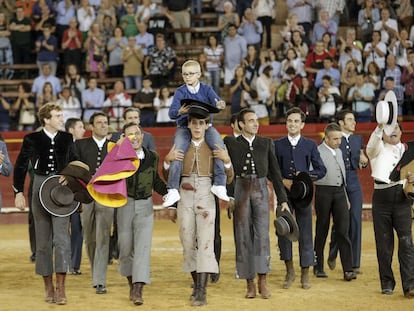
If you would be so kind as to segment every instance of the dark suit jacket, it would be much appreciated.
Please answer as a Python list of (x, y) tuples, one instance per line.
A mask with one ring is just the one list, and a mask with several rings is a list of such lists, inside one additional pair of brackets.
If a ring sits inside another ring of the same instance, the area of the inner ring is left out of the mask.
[[(97, 157), (99, 150), (98, 146), (92, 137), (81, 139), (75, 141), (75, 152), (77, 160), (81, 161), (85, 163), (89, 166), (91, 175), (95, 174), (97, 168)], [(104, 144), (101, 153), (101, 159), (100, 163), (102, 163), (104, 159), (107, 154), (107, 149), (108, 139)]]
[(281, 138), (274, 141), (275, 151), (276, 155), (283, 177), (287, 179), (292, 179), (297, 172), (307, 172), (314, 181), (324, 177), (326, 173), (326, 169), (319, 152), (316, 143), (312, 140), (302, 136), (295, 147), (292, 146), (287, 136), (282, 138)]
[[(350, 157), (350, 159), (352, 170), (357, 170), (359, 166), (360, 156), (360, 152), (363, 148), (363, 141), (362, 136), (358, 135), (350, 135), (349, 138), (349, 144), (351, 152)], [(341, 143), (339, 147), (341, 149), (344, 161), (345, 163), (347, 157), (346, 138), (342, 136), (342, 140)]]
[[(50, 173), (50, 169), (47, 164), (50, 164), (49, 155), (52, 147), (51, 140), (42, 129), (41, 131), (28, 134), (24, 137), (22, 147), (16, 161), (14, 170), (13, 183), (16, 192), (23, 192), (25, 178), (27, 171), (29, 162), (31, 163), (35, 174), (46, 175)], [(54, 146), (55, 168), (57, 172), (61, 171), (70, 161), (75, 160), (73, 137), (70, 133), (59, 131), (58, 132), (54, 139)]]
[(414, 160), (414, 142), (409, 142), (405, 144), (406, 151), (404, 153), (402, 157), (390, 175), (390, 180), (394, 181), (398, 181), (401, 179), (400, 176), (400, 171), (402, 167), (406, 165), (413, 160)]
[(243, 136), (240, 136), (235, 139), (229, 139), (225, 140), (226, 145), (233, 164), (234, 172), (236, 177), (239, 177), (246, 172), (244, 168), (248, 159), (247, 154), (250, 152), (254, 160), (256, 170), (256, 174), (258, 178), (266, 177), (272, 181), (279, 203), (287, 202), (287, 197), (284, 186), (283, 187), (282, 177), (277, 159), (274, 152), (274, 146), (271, 139), (259, 136), (256, 136), (253, 141), (252, 148), (254, 150), (250, 150), (249, 143)]

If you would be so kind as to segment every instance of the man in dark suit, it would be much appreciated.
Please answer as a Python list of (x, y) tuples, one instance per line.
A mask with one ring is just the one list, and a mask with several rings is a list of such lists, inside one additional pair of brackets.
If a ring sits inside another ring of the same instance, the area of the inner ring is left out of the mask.
[[(29, 134), (24, 137), (23, 144), (15, 164), (13, 180), (13, 186), (15, 193), (15, 206), (23, 211), (26, 206), (26, 202), (23, 192), (25, 179), (29, 162), (32, 164), (34, 172), (33, 186), (32, 207), (34, 218), (36, 235), (36, 258), (35, 267), (36, 273), (43, 276), (46, 295), (45, 299), (46, 303), (66, 304), (65, 283), (66, 274), (69, 269), (70, 258), (71, 254), (69, 229), (69, 216), (59, 217), (52, 215), (43, 208), (39, 196), (39, 191), (43, 181), (62, 170), (69, 162), (75, 159), (73, 151), (73, 139), (71, 134), (61, 131), (64, 122), (62, 108), (58, 105), (49, 103), (42, 106), (39, 110), (39, 118), (43, 126), (41, 131)], [(56, 275), (56, 291), (53, 282), (53, 274), (54, 270)], [(53, 248), (56, 252), (53, 257)]]
[(228, 140), (226, 145), (232, 161), (236, 178), (234, 194), (235, 199), (234, 220), (234, 228), (236, 252), (236, 267), (239, 278), (247, 280), (247, 289), (246, 298), (255, 298), (256, 292), (254, 281), (256, 273), (258, 274), (258, 289), (262, 298), (267, 299), (272, 295), (267, 285), (266, 280), (267, 274), (270, 270), (269, 264), (270, 252), (269, 227), (269, 195), (267, 185), (267, 177), (271, 180), (279, 202), (283, 210), (289, 209), (285, 190), (283, 185), (282, 178), (278, 163), (274, 153), (274, 146), (272, 141), (268, 138), (257, 136), (259, 125), (256, 113), (250, 109), (244, 109), (239, 113), (238, 121), (242, 134), (235, 139)]
[[(309, 272), (309, 267), (314, 265), (315, 260), (314, 255), (312, 235), (312, 208), (310, 203), (307, 207), (298, 207), (290, 197), (290, 191), (293, 177), (300, 172), (304, 172), (308, 173), (314, 182), (326, 175), (326, 169), (321, 158), (316, 144), (313, 140), (306, 138), (301, 135), (301, 130), (304, 128), (306, 116), (300, 108), (295, 107), (290, 109), (286, 112), (286, 127), (288, 131), (288, 135), (274, 141), (276, 155), (283, 177), (283, 183), (287, 192), (291, 211), (294, 212), (299, 228), (299, 251), (301, 271), (301, 285), (303, 289), (310, 289)], [(283, 236), (278, 236), (278, 243), (280, 251), (280, 259), (285, 261), (287, 271), (285, 280), (282, 285), (285, 289), (289, 288), (295, 279), (295, 273), (293, 263), (292, 246), (292, 242)]]
[[(83, 211), (81, 214), (84, 240), (88, 257), (90, 262), (93, 281), (93, 285), (97, 294), (106, 294), (106, 278), (109, 249), (110, 232), (113, 220), (114, 209), (102, 205), (95, 201), (88, 204), (83, 204)], [(107, 154), (107, 149), (108, 139), (107, 141), (109, 118), (104, 112), (95, 112), (90, 118), (89, 122), (92, 127), (92, 136), (88, 138), (77, 140), (75, 143), (75, 150), (77, 159), (85, 163), (89, 166), (91, 175), (94, 175), (102, 163)]]
[(324, 140), (318, 147), (321, 157), (326, 168), (326, 175), (321, 179), (315, 182), (316, 186), (315, 199), (316, 223), (315, 248), (315, 253), (317, 262), (314, 268), (314, 273), (317, 277), (326, 278), (327, 276), (324, 270), (324, 249), (329, 228), (330, 220), (330, 215), (332, 214), (343, 270), (344, 276), (344, 280), (349, 281), (356, 279), (356, 275), (353, 271), (352, 264), (352, 252), (351, 243), (348, 235), (349, 221), (349, 215), (347, 199), (345, 190), (346, 182), (346, 172), (341, 150), (339, 148), (342, 138), (342, 132), (338, 124), (334, 123), (330, 123), (325, 128), (325, 136)]
[[(342, 139), (339, 148), (341, 149), (346, 171), (346, 191), (350, 206), (350, 217), (349, 236), (352, 246), (353, 259), (352, 263), (354, 271), (358, 274), (360, 273), (361, 243), (362, 223), (361, 225), (363, 198), (362, 191), (357, 171), (359, 167), (364, 168), (368, 166), (368, 160), (363, 151), (363, 141), (362, 136), (353, 134), (355, 130), (356, 123), (354, 113), (349, 110), (342, 110), (337, 115), (337, 121), (342, 131)], [(335, 235), (335, 227), (332, 228), (330, 247), (328, 261), (328, 266), (332, 271), (336, 265), (336, 259), (338, 251), (338, 247)]]

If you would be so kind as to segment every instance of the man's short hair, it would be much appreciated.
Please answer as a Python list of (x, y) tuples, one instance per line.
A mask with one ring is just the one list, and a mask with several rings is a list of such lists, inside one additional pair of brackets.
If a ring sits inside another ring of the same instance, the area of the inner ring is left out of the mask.
[(75, 128), (77, 122), (81, 122), (83, 121), (79, 118), (68, 118), (65, 123), (65, 131), (68, 132), (69, 132), (69, 129), (74, 128)]
[(126, 124), (122, 127), (122, 133), (125, 133), (126, 129), (130, 127), (135, 126), (139, 128), (142, 134), (142, 132), (141, 128), (137, 123), (131, 122), (130, 122)]
[(126, 119), (126, 115), (130, 112), (137, 112), (139, 117), (140, 117), (141, 113), (140, 109), (136, 107), (128, 107), (125, 111), (124, 109), (123, 116), (122, 114), (124, 120)]
[(58, 111), (62, 111), (62, 107), (59, 105), (53, 102), (49, 102), (51, 103), (47, 103), (41, 106), (38, 113), (39, 119), (43, 127), (45, 125), (44, 120), (46, 119), (50, 119), (51, 117), (51, 111), (55, 110)]
[(298, 107), (293, 107), (286, 111), (286, 117), (287, 117), (292, 114), (296, 113), (300, 114), (301, 120), (303, 122), (305, 122), (306, 118), (306, 114)]
[(103, 112), (98, 111), (98, 112), (93, 113), (90, 117), (89, 122), (89, 124), (93, 125), (94, 123), (94, 119), (99, 116), (103, 116), (107, 118), (108, 124), (109, 122), (109, 116)]
[(337, 131), (341, 132), (342, 131), (340, 127), (337, 123), (329, 123), (325, 128), (324, 132), (325, 136), (325, 137), (329, 135), (331, 132), (335, 132)]
[(250, 113), (254, 113), (256, 112), (252, 109), (248, 108), (245, 108), (241, 110), (238, 115), (238, 122), (243, 122), (244, 124), (244, 118), (245, 114)]

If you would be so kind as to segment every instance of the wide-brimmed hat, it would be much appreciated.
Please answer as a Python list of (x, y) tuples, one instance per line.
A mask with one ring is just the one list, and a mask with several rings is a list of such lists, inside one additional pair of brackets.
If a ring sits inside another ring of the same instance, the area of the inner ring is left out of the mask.
[(45, 210), (51, 214), (55, 216), (61, 217), (65, 217), (70, 215), (76, 211), (80, 204), (80, 203), (74, 200), (74, 193), (68, 186), (60, 184), (59, 180), (62, 175), (54, 175), (49, 177), (42, 183), (39, 191), (39, 195), (40, 201)]
[(314, 189), (313, 186), (313, 182), (308, 173), (304, 172), (301, 172), (293, 177), (292, 184), (290, 190), (290, 197), (295, 206), (303, 208), (308, 208), (313, 198), (313, 193)]
[(67, 186), (71, 189), (74, 194), (74, 199), (79, 202), (84, 203), (89, 203), (93, 201), (93, 199), (88, 192), (86, 187), (92, 177), (90, 173), (90, 170), (88, 165), (80, 161), (71, 161), (59, 174), (64, 175), (67, 181)]
[(396, 96), (393, 91), (388, 91), (385, 96), (384, 100), (378, 102), (376, 106), (376, 119), (377, 123), (383, 125), (383, 129), (386, 135), (391, 135), (395, 128), (397, 124), (398, 112), (398, 104)]
[(299, 228), (297, 223), (293, 215), (292, 215), (290, 211), (286, 210), (281, 211), (283, 210), (279, 206), (276, 210), (276, 218), (274, 221), (274, 225), (276, 230), (276, 234), (280, 236), (284, 236), (286, 238), (292, 241), (297, 241), (299, 237)]
[[(412, 160), (412, 161), (405, 165), (401, 168), (400, 173), (401, 179), (404, 179), (408, 177), (408, 172), (411, 172), (409, 173), (414, 174), (414, 160)], [(409, 199), (414, 200), (414, 183), (406, 181), (403, 189), (405, 194)]]
[(188, 113), (188, 115), (194, 117), (198, 119), (205, 119), (209, 117), (211, 113), (217, 113), (220, 111), (218, 108), (207, 103), (202, 102), (194, 99), (182, 99), (181, 101), (181, 105), (184, 106), (188, 106), (190, 107)]

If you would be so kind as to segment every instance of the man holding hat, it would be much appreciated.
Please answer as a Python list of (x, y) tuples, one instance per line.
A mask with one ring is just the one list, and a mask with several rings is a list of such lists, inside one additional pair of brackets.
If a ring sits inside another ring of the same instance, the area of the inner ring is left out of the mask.
[(269, 195), (267, 185), (267, 177), (271, 180), (282, 210), (288, 210), (287, 197), (283, 184), (280, 170), (277, 159), (274, 153), (274, 146), (272, 140), (257, 135), (259, 126), (257, 114), (252, 109), (242, 109), (238, 116), (238, 122), (242, 134), (235, 139), (225, 140), (233, 164), (236, 177), (234, 189), (235, 204), (234, 215), (234, 228), (236, 252), (236, 272), (239, 278), (247, 280), (247, 291), (245, 297), (249, 299), (256, 297), (256, 290), (254, 280), (257, 273), (258, 277), (258, 290), (264, 300), (270, 298), (271, 294), (266, 281), (267, 274), (270, 270), (269, 262), (270, 254), (269, 225)]
[[(45, 299), (46, 303), (66, 304), (65, 283), (66, 274), (70, 267), (71, 248), (69, 230), (69, 216), (59, 217), (49, 213), (41, 204), (39, 193), (41, 186), (45, 180), (61, 171), (70, 161), (76, 159), (73, 150), (73, 139), (71, 134), (62, 131), (64, 122), (62, 108), (54, 103), (49, 103), (42, 106), (39, 110), (39, 118), (43, 126), (41, 131), (29, 134), (24, 137), (23, 144), (15, 164), (13, 182), (13, 186), (15, 193), (15, 206), (23, 211), (26, 206), (26, 201), (23, 193), (25, 178), (29, 162), (33, 164), (34, 174), (32, 204), (36, 234), (36, 260), (35, 267), (36, 273), (43, 276), (46, 295)], [(53, 283), (53, 272), (56, 272), (56, 290)]]
[(191, 143), (186, 153), (173, 147), (167, 155), (164, 162), (164, 168), (167, 174), (171, 161), (182, 161), (181, 181), (179, 190), (181, 199), (178, 203), (177, 211), (179, 223), (179, 233), (184, 255), (183, 272), (190, 272), (194, 282), (194, 290), (190, 297), (193, 306), (206, 305), (206, 287), (209, 274), (219, 272), (214, 250), (216, 207), (214, 195), (210, 190), (214, 174), (214, 168), (213, 161), (215, 157), (223, 161), (227, 177), (227, 181), (231, 182), (233, 178), (233, 171), (231, 161), (226, 149), (217, 145), (214, 153), (205, 141), (206, 132), (208, 128), (210, 113), (216, 112), (217, 108), (205, 103), (194, 100), (188, 100), (188, 127), (191, 133)]
[(398, 105), (394, 92), (387, 92), (384, 101), (377, 102), (376, 118), (378, 125), (371, 135), (367, 145), (366, 151), (371, 164), (372, 174), (374, 181), (374, 190), (372, 202), (372, 212), (380, 280), (382, 294), (392, 295), (396, 284), (392, 268), (392, 259), (394, 247), (394, 229), (398, 237), (398, 256), (403, 293), (408, 298), (414, 298), (414, 248), (412, 240), (412, 227), (411, 210), (412, 200), (407, 198), (403, 191), (404, 178), (410, 182), (414, 182), (414, 172), (407, 172), (404, 177), (401, 172), (403, 167), (410, 163), (414, 158), (414, 142), (402, 143), (401, 138), (402, 132), (401, 127), (397, 122), (397, 115)]
[[(306, 138), (301, 135), (301, 130), (304, 129), (306, 116), (300, 108), (295, 107), (290, 109), (286, 112), (286, 127), (289, 135), (274, 141), (276, 155), (281, 171), (291, 210), (295, 214), (299, 229), (299, 251), (301, 271), (301, 285), (303, 289), (310, 289), (309, 271), (309, 267), (314, 265), (315, 260), (314, 255), (312, 232), (312, 210), (311, 203), (313, 196), (313, 185), (312, 181), (322, 178), (326, 173), (326, 169), (321, 158), (316, 144), (313, 140)], [(280, 259), (285, 261), (286, 269), (287, 273), (284, 281), (282, 287), (286, 289), (290, 287), (295, 279), (295, 274), (293, 262), (292, 246), (292, 242), (283, 236), (278, 236), (278, 243), (280, 251)]]

